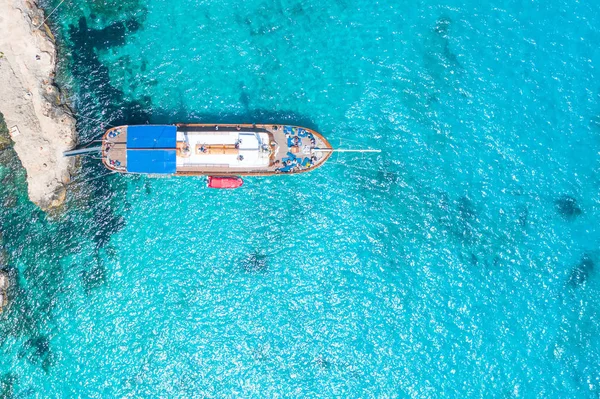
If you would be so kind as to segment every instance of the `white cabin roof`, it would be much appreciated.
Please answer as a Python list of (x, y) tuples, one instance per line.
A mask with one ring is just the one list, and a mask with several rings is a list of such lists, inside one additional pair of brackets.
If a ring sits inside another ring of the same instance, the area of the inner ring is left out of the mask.
[[(176, 161), (177, 166), (198, 166), (203, 165), (220, 166), (232, 168), (264, 167), (269, 165), (270, 161), (270, 154), (267, 146), (267, 151), (262, 149), (262, 143), (268, 144), (269, 140), (269, 136), (265, 133), (259, 133), (216, 131), (183, 132), (178, 130), (177, 135), (177, 142), (185, 142), (189, 145), (190, 151), (190, 155), (186, 157), (177, 156)], [(197, 153), (198, 146), (233, 145), (238, 145), (238, 152), (230, 154), (221, 154)]]

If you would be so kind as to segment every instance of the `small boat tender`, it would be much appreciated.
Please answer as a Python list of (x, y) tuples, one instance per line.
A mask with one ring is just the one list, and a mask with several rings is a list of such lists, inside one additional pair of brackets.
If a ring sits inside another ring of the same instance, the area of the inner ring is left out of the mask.
[(207, 185), (209, 188), (226, 189), (232, 189), (241, 187), (243, 184), (243, 180), (239, 177), (215, 177), (209, 176), (207, 181)]

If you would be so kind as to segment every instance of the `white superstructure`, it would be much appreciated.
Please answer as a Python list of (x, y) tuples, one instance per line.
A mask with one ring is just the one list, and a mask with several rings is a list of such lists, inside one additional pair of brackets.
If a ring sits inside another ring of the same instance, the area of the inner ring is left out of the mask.
[(242, 168), (265, 167), (269, 166), (271, 154), (273, 150), (267, 133), (262, 133), (231, 131), (177, 131), (177, 154), (176, 163), (178, 167), (201, 166), (209, 166), (235, 168)]

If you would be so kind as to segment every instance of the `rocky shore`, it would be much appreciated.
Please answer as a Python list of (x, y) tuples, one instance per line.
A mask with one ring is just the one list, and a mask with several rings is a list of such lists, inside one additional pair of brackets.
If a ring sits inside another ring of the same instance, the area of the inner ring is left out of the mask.
[(65, 184), (69, 181), (71, 162), (62, 156), (63, 152), (73, 147), (75, 140), (75, 121), (66, 105), (62, 102), (59, 90), (54, 83), (54, 77), (56, 65), (56, 49), (51, 32), (46, 25), (42, 24), (44, 17), (43, 13), (34, 2), (23, 0), (0, 0), (0, 113), (3, 114), (17, 153), (27, 173), (28, 191), (30, 199), (44, 210), (59, 206), (64, 200), (66, 193)]

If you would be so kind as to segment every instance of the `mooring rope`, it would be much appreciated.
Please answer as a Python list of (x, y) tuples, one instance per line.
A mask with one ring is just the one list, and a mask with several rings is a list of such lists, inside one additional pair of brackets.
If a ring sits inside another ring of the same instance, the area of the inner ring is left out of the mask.
[(37, 29), (41, 28), (52, 14), (67, 0), (61, 0), (61, 1), (53, 10), (42, 22), (36, 29)]
[(86, 148), (90, 146), (92, 144), (98, 142), (102, 142), (102, 140), (96, 139), (89, 141), (87, 144), (83, 145), (80, 149)]
[(80, 157), (85, 157), (97, 160), (101, 160), (104, 158), (100, 157), (97, 157), (97, 154), (93, 153), (84, 153), (76, 155)]
[(115, 126), (99, 119), (89, 117), (75, 113), (71, 112), (68, 110), (65, 111), (75, 118), (77, 118), (77, 117), (86, 119), (104, 124), (107, 126), (111, 127), (115, 127)]
[[(82, 118), (101, 123), (102, 124), (109, 127), (117, 127), (115, 126), (99, 119), (89, 117), (72, 112), (69, 110), (64, 110), (68, 113), (75, 118)], [(87, 147), (93, 143), (102, 140), (98, 140), (98, 137), (104, 134), (104, 132), (100, 133), (95, 138), (87, 143), (87, 144), (83, 145), (83, 149)]]
[(107, 176), (118, 172), (116, 171), (111, 171), (111, 172), (98, 176), (88, 179), (83, 180), (71, 181), (65, 184), (63, 184), (55, 189), (54, 189), (53, 193), (55, 193), (58, 191), (62, 189), (66, 189), (70, 186), (74, 184), (83, 183), (87, 182)]
[(112, 174), (117, 173), (117, 171), (111, 171), (111, 172), (98, 176), (89, 179), (74, 181), (72, 181), (66, 184), (65, 185), (65, 186), (69, 186), (73, 184), (85, 183), (90, 181), (98, 179)]
[[(68, 107), (64, 107), (64, 111), (70, 115), (75, 118), (81, 118), (97, 122), (109, 127), (115, 127), (115, 126), (99, 119), (89, 117), (72, 112)], [(37, 28), (37, 29), (41, 28), (50, 17), (66, 0), (62, 0), (47, 16)], [(93, 143), (100, 140), (94, 139), (83, 146), (84, 149)], [(95, 137), (97, 137), (103, 134), (102, 133)]]

